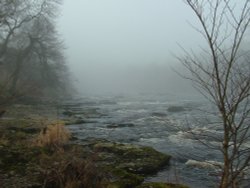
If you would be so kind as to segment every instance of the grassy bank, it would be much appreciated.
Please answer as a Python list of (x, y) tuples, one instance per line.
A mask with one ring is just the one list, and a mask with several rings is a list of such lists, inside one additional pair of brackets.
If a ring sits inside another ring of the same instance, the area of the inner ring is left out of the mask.
[(0, 120), (0, 181), (3, 188), (19, 187), (46, 188), (54, 187), (57, 188), (80, 188), (84, 187), (89, 188), (120, 188), (149, 187), (184, 188), (180, 185), (159, 183), (143, 184), (144, 178), (157, 172), (169, 164), (171, 156), (158, 152), (152, 148), (119, 143), (110, 142), (106, 140), (98, 140), (94, 139), (85, 141), (84, 144), (76, 144), (75, 139), (65, 127), (64, 123), (68, 118), (58, 118), (63, 111), (59, 110), (52, 106), (40, 105), (35, 106), (25, 105), (15, 105), (8, 109), (6, 113)]

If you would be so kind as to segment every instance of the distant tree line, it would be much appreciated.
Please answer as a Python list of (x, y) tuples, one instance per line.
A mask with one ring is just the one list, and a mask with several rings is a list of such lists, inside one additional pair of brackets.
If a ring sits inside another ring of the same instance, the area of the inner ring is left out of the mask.
[(61, 4), (61, 0), (1, 0), (0, 3), (0, 106), (20, 97), (46, 98), (53, 97), (64, 94), (67, 94), (70, 86), (70, 78), (68, 68), (65, 62), (65, 58), (63, 52), (64, 49), (63, 44), (59, 37), (55, 27), (55, 19), (59, 12), (58, 8)]

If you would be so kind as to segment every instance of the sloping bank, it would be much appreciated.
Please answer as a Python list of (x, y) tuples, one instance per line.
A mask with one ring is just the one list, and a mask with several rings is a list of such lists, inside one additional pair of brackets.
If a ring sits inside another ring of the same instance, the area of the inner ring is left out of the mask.
[(186, 186), (179, 185), (159, 183), (148, 183), (142, 184), (145, 177), (153, 174), (157, 172), (167, 165), (169, 165), (170, 160), (171, 156), (161, 153), (157, 151), (150, 147), (132, 145), (130, 144), (124, 144), (111, 142), (103, 140), (95, 141), (91, 144), (91, 148), (98, 153), (100, 165), (104, 171), (109, 172), (111, 176), (110, 182), (108, 187), (113, 188), (123, 188), (127, 187), (150, 188), (183, 188)]
[[(16, 187), (45, 188), (80, 188), (84, 187), (89, 188), (179, 188), (185, 188), (185, 186), (172, 184), (160, 183), (147, 183), (143, 184), (144, 178), (157, 172), (170, 163), (171, 156), (159, 152), (150, 147), (132, 145), (112, 142), (105, 140), (86, 140), (80, 144), (76, 144), (75, 140), (69, 140), (65, 139), (68, 135), (63, 127), (62, 122), (51, 123), (50, 127), (56, 126), (56, 129), (48, 129), (47, 123), (41, 123), (41, 117), (37, 116), (23, 115), (19, 117), (6, 118), (0, 119), (0, 177), (1, 187), (6, 188)], [(22, 112), (26, 107), (21, 107)]]
[[(0, 161), (1, 175), (4, 176), (7, 181), (2, 185), (5, 187), (15, 187), (11, 184), (15, 181), (15, 185), (22, 184), (23, 187), (65, 187), (68, 181), (75, 182), (80, 181), (84, 181), (88, 187), (129, 188), (137, 187), (140, 188), (164, 188), (184, 188), (185, 186), (171, 184), (155, 183), (142, 184), (145, 177), (157, 172), (163, 167), (169, 164), (170, 156), (160, 153), (149, 147), (144, 147), (110, 142), (103, 140), (93, 140), (83, 146), (70, 144), (65, 145), (59, 150), (49, 147), (31, 147), (16, 145), (11, 146), (2, 144), (0, 146)], [(71, 187), (81, 188), (80, 184)]]

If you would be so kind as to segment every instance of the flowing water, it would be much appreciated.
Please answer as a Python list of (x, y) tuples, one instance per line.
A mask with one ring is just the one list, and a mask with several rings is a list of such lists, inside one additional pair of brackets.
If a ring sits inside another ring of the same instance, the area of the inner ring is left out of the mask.
[(217, 164), (222, 161), (219, 152), (204, 145), (200, 141), (220, 147), (220, 142), (216, 139), (221, 136), (222, 132), (216, 118), (217, 114), (209, 103), (203, 99), (195, 97), (183, 97), (172, 95), (149, 95), (139, 94), (141, 95), (115, 96), (100, 96), (84, 97), (75, 101), (83, 108), (95, 109), (100, 115), (90, 117), (91, 122), (78, 125), (70, 125), (69, 127), (73, 134), (80, 139), (84, 139), (92, 137), (97, 138), (102, 138), (114, 141), (118, 141), (124, 143), (130, 143), (151, 146), (157, 150), (173, 156), (170, 167), (164, 169), (154, 176), (148, 178), (144, 181), (168, 181), (187, 184), (194, 188), (216, 187), (216, 184), (219, 180), (219, 171), (204, 161), (211, 161)]

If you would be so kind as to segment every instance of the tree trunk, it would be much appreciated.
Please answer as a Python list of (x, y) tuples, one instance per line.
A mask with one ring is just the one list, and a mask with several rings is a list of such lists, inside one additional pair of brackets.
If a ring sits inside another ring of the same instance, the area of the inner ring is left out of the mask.
[(230, 174), (229, 167), (228, 159), (224, 157), (224, 163), (223, 172), (220, 184), (220, 188), (228, 188), (229, 184), (230, 176), (229, 178)]
[(220, 185), (219, 187), (222, 188), (228, 188), (230, 180), (230, 161), (228, 152), (230, 151), (228, 151), (229, 145), (229, 132), (227, 128), (227, 126), (228, 125), (224, 124), (224, 138), (222, 152), (223, 150), (224, 165), (223, 169), (222, 174)]
[(11, 86), (10, 91), (12, 94), (15, 94), (16, 90), (16, 88), (18, 80), (20, 77), (21, 70), (23, 65), (24, 61), (29, 54), (33, 47), (34, 39), (30, 38), (30, 43), (22, 52), (21, 51), (17, 57), (15, 70), (14, 71), (12, 75), (12, 82)]

